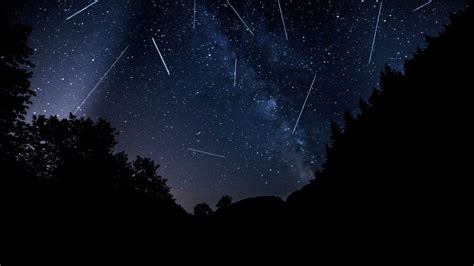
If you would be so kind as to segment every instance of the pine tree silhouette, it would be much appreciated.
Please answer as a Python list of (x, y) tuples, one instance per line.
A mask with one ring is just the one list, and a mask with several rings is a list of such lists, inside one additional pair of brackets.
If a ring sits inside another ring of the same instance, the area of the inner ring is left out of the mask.
[(448, 185), (457, 177), (461, 158), (461, 150), (467, 138), (467, 128), (463, 126), (468, 120), (468, 92), (472, 82), (470, 76), (474, 44), (469, 34), (472, 30), (472, 4), (466, 10), (451, 17), (451, 22), (438, 37), (427, 37), (427, 47), (417, 51), (412, 59), (406, 61), (403, 74), (388, 67), (381, 74), (380, 89), (375, 89), (368, 100), (360, 102), (360, 113), (355, 117), (346, 112), (344, 126), (340, 127), (332, 123), (332, 135), (325, 162), (313, 181), (308, 185), (290, 195), (287, 201), (300, 218), (311, 223), (318, 223), (336, 236), (342, 236), (369, 239), (400, 239), (405, 237), (417, 242), (440, 237), (440, 232), (433, 234), (431, 224), (441, 226), (439, 215), (448, 215), (453, 212), (447, 208), (455, 197), (454, 189)]
[[(0, 9), (0, 31), (4, 37), (0, 43), (0, 169), (4, 174), (0, 175), (0, 194), (3, 195), (8, 192), (8, 185), (20, 181), (15, 176), (23, 175), (22, 171), (24, 167), (18, 163), (15, 157), (18, 152), (18, 147), (23, 143), (19, 136), (25, 126), (23, 120), (30, 102), (30, 98), (36, 94), (30, 89), (29, 79), (32, 73), (28, 70), (34, 65), (28, 60), (33, 51), (27, 44), (27, 40), (28, 36), (31, 31), (31, 27), (19, 24), (13, 24), (9, 23), (4, 15), (5, 10)], [(7, 175), (4, 173), (12, 173)]]

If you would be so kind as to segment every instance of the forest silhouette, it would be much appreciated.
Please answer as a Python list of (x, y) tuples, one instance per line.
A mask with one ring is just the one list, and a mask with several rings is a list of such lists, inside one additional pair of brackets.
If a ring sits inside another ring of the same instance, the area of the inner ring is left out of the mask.
[[(466, 132), (463, 125), (468, 123), (468, 92), (472, 85), (473, 42), (472, 38), (472, 5), (468, 4), (466, 10), (451, 16), (451, 22), (438, 37), (426, 37), (426, 47), (417, 51), (412, 58), (405, 61), (403, 73), (387, 66), (381, 74), (379, 88), (374, 90), (368, 100), (360, 100), (360, 110), (357, 114), (345, 113), (343, 124), (331, 123), (331, 138), (327, 147), (326, 160), (311, 182), (292, 194), (285, 200), (273, 196), (251, 198), (233, 202), (231, 197), (225, 195), (217, 204), (214, 211), (206, 202), (196, 205), (193, 216), (176, 203), (164, 178), (157, 174), (158, 165), (149, 158), (138, 157), (132, 160), (124, 153), (116, 153), (117, 133), (110, 123), (101, 119), (96, 121), (71, 115), (67, 118), (33, 116), (31, 122), (26, 122), (27, 109), (35, 95), (29, 83), (34, 67), (29, 60), (33, 50), (27, 45), (31, 27), (19, 24), (10, 24), (2, 12), (0, 31), (5, 38), (0, 44), (0, 188), (4, 218), (9, 216), (7, 230), (28, 234), (61, 235), (67, 231), (65, 238), (84, 233), (93, 234), (99, 231), (111, 234), (133, 234), (144, 232), (149, 235), (159, 234), (163, 229), (157, 224), (208, 234), (225, 232), (226, 238), (244, 229), (248, 232), (266, 232), (270, 234), (316, 235), (321, 239), (355, 241), (361, 239), (384, 242), (406, 239), (413, 240), (410, 245), (449, 235), (449, 230), (441, 230), (443, 220), (455, 214), (459, 197), (453, 184), (455, 176), (461, 177), (466, 175), (459, 166), (461, 150), (467, 154)], [(274, 232), (268, 227), (279, 228)]]

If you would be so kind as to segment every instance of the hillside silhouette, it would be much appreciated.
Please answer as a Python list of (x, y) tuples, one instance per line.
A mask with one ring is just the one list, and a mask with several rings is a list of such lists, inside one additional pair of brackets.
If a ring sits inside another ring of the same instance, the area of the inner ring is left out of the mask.
[(114, 153), (117, 133), (108, 121), (73, 117), (62, 119), (55, 117), (34, 116), (29, 124), (25, 122), (25, 115), (35, 93), (31, 90), (29, 81), (34, 67), (29, 60), (32, 50), (27, 43), (30, 27), (18, 24), (11, 24), (1, 16), (0, 31), (10, 37), (0, 43), (0, 192), (4, 213), (10, 218), (8, 229), (20, 234), (62, 235), (66, 238), (86, 232), (90, 235), (105, 231), (111, 234), (145, 233), (149, 235), (161, 234), (161, 224), (197, 232), (204, 235), (220, 234), (223, 238), (237, 235), (243, 229), (253, 232), (265, 230), (268, 235), (293, 234), (299, 236), (317, 234), (322, 239), (339, 239), (385, 241), (407, 239), (423, 242), (449, 234), (443, 227), (441, 220), (456, 214), (457, 190), (454, 186), (455, 179), (466, 175), (459, 166), (467, 151), (465, 124), (469, 124), (468, 113), (468, 93), (472, 85), (473, 42), (471, 37), (472, 29), (472, 5), (468, 4), (467, 9), (451, 17), (451, 22), (439, 36), (427, 38), (426, 48), (420, 49), (405, 63), (403, 73), (388, 67), (381, 73), (380, 88), (374, 90), (369, 99), (360, 101), (360, 112), (355, 115), (346, 111), (343, 125), (331, 122), (332, 133), (324, 164), (311, 183), (290, 195), (286, 201), (273, 197), (261, 197), (246, 199), (233, 203), (231, 197), (225, 196), (217, 203), (215, 211), (206, 203), (197, 204), (192, 216), (176, 203), (164, 178), (157, 174), (158, 165), (149, 158), (138, 157), (132, 160), (124, 153)]

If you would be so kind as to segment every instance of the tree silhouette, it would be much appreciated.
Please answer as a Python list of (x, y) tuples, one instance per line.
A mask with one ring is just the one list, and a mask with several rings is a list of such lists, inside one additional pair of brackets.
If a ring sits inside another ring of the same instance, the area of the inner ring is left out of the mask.
[[(11, 24), (2, 16), (0, 18), (0, 31), (5, 38), (0, 42), (0, 168), (5, 173), (12, 173), (8, 175), (1, 175), (0, 182), (1, 189), (19, 180), (15, 177), (23, 175), (22, 171), (24, 167), (18, 163), (15, 157), (22, 140), (19, 136), (25, 126), (23, 120), (30, 102), (30, 97), (36, 95), (30, 88), (29, 78), (32, 76), (29, 70), (34, 65), (28, 60), (33, 50), (28, 46), (27, 41), (31, 28), (27, 26), (19, 24)], [(1, 15), (3, 15), (4, 10), (0, 10)]]
[(158, 168), (150, 158), (137, 157), (134, 161), (128, 162), (127, 156), (123, 153), (114, 154), (114, 150), (116, 142), (116, 132), (107, 121), (100, 119), (96, 122), (88, 118), (80, 118), (70, 115), (69, 119), (59, 119), (55, 117), (46, 118), (42, 116), (33, 116), (32, 123), (22, 135), (28, 143), (18, 157), (27, 165), (31, 175), (35, 175), (41, 181), (56, 184), (60, 189), (67, 192), (69, 196), (87, 195), (90, 200), (98, 201), (112, 197), (143, 197), (155, 202), (174, 204), (174, 200), (164, 179), (156, 173)]
[(226, 195), (225, 195), (218, 201), (216, 205), (217, 209), (223, 209), (229, 207), (232, 203), (232, 198), (230, 196)]
[(32, 52), (26, 43), (31, 28), (23, 25), (10, 25), (4, 20), (5, 16), (1, 16), (0, 26), (1, 32), (9, 37), (0, 43), (0, 164), (1, 176), (0, 193), (3, 202), (13, 202), (9, 205), (12, 211), (21, 211), (21, 215), (9, 215), (20, 220), (29, 220), (24, 216), (49, 213), (48, 221), (52, 224), (55, 218), (69, 214), (86, 219), (95, 215), (96, 218), (114, 217), (132, 213), (150, 221), (164, 221), (163, 217), (182, 217), (187, 213), (176, 204), (165, 179), (157, 174), (158, 167), (151, 159), (139, 157), (131, 163), (125, 153), (115, 153), (115, 149), (117, 133), (110, 123), (102, 119), (94, 121), (89, 118), (78, 118), (72, 115), (65, 119), (55, 117), (33, 116), (30, 123), (24, 123), (27, 108), (34, 93), (30, 88), (29, 79), (31, 75), (29, 69), (34, 66), (27, 60)]
[(23, 119), (30, 103), (30, 97), (36, 95), (30, 88), (30, 82), (31, 72), (27, 70), (33, 66), (29, 60), (32, 50), (26, 43), (32, 28), (21, 24), (10, 25), (3, 17), (0, 20), (0, 32), (8, 37), (3, 40), (0, 44), (0, 133), (3, 135), (11, 134), (14, 124)]
[(160, 166), (154, 164), (152, 160), (148, 158), (143, 158), (138, 156), (136, 160), (132, 162), (132, 185), (135, 189), (144, 194), (154, 199), (164, 201), (174, 201), (173, 197), (170, 192), (170, 188), (166, 184), (166, 179), (164, 179), (160, 176), (155, 173)]
[(358, 235), (352, 239), (369, 238), (412, 238), (416, 235), (418, 239), (432, 239), (433, 235), (423, 225), (437, 223), (440, 213), (450, 213), (445, 207), (450, 202), (447, 184), (459, 167), (461, 148), (466, 141), (464, 122), (469, 120), (467, 106), (470, 106), (468, 92), (471, 82), (470, 67), (473, 60), (473, 42), (468, 33), (472, 31), (472, 5), (468, 5), (467, 9), (451, 17), (451, 22), (438, 37), (427, 37), (427, 47), (416, 52), (413, 58), (405, 62), (404, 74), (386, 66), (381, 74), (380, 89), (375, 89), (367, 101), (360, 100), (360, 113), (354, 116), (347, 112), (344, 116), (344, 126), (338, 126), (333, 121), (331, 140), (327, 150), (326, 160), (312, 182), (289, 196), (287, 201), (300, 219), (327, 229), (332, 228), (329, 234), (349, 237)]
[(197, 204), (194, 208), (194, 216), (199, 217), (207, 217), (213, 213), (213, 212), (210, 206), (206, 203), (199, 203), (201, 204)]

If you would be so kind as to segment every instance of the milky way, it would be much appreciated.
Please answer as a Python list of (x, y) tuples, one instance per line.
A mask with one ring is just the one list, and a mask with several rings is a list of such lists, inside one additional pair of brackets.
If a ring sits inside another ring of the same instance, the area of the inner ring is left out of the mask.
[[(376, 24), (381, 2), (376, 0), (340, 1), (252, 1), (248, 0), (230, 1), (223, 0), (149, 1), (101, 0), (69, 19), (73, 14), (95, 1), (17, 1), (14, 20), (34, 26), (30, 44), (35, 52), (32, 59), (36, 66), (32, 85), (37, 94), (29, 114), (66, 116), (81, 106), (77, 115), (108, 118), (120, 133), (117, 151), (125, 150), (133, 159), (136, 155), (149, 156), (161, 165), (160, 174), (167, 178), (179, 203), (189, 209), (196, 203), (207, 202), (213, 205), (220, 196), (227, 194), (236, 199), (259, 195), (276, 195), (284, 197), (310, 180), (324, 158), (325, 146), (328, 140), (330, 119), (340, 121), (345, 109), (355, 112), (360, 98), (366, 98), (377, 84), (380, 71), (386, 63), (400, 70), (405, 59), (424, 43), (424, 36), (437, 33), (448, 20), (449, 14), (463, 8), (463, 0), (425, 2), (409, 0), (384, 0), (377, 30)], [(125, 48), (130, 48), (102, 81), (103, 76)], [(307, 102), (294, 133), (293, 129), (306, 97)], [(82, 106), (81, 103), (99, 81), (101, 82)], [(307, 94), (316, 73), (314, 88)], [(371, 51), (375, 30), (378, 37)], [(219, 156), (213, 156), (195, 151), (202, 151)]]

